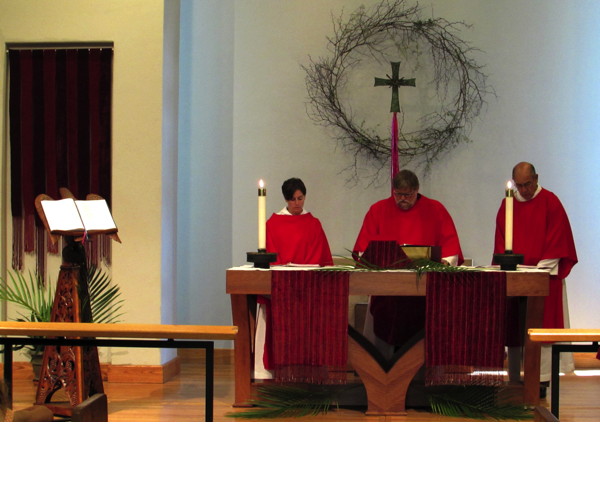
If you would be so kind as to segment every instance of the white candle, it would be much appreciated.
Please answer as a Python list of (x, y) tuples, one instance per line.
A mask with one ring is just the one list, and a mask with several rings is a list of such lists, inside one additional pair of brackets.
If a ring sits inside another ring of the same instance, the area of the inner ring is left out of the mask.
[(258, 250), (266, 250), (266, 189), (264, 186), (264, 182), (262, 179), (259, 181), (258, 196)]
[(505, 253), (512, 252), (513, 240), (513, 213), (514, 193), (512, 187), (512, 181), (508, 181), (506, 187), (505, 210)]

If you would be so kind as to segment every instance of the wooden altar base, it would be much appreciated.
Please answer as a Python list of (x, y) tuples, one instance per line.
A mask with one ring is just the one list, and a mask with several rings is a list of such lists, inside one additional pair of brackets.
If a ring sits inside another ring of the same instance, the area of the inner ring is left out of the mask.
[(425, 354), (424, 339), (417, 340), (414, 344), (388, 362), (382, 359), (372, 344), (353, 329), (349, 329), (349, 362), (357, 373), (365, 387), (367, 395), (367, 415), (375, 416), (386, 415), (406, 415), (406, 399), (409, 386), (415, 376), (425, 361)]

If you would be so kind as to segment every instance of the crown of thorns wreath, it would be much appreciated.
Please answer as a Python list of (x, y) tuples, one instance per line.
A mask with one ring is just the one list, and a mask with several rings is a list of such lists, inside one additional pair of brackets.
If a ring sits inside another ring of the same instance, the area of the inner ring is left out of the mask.
[(316, 124), (336, 128), (336, 139), (353, 157), (353, 163), (345, 169), (351, 180), (358, 181), (367, 164), (369, 175), (375, 179), (389, 164), (391, 141), (389, 137), (383, 138), (362, 120), (356, 120), (350, 111), (351, 107), (343, 103), (340, 94), (348, 79), (348, 73), (360, 63), (362, 53), (382, 60), (386, 58), (384, 46), (391, 40), (399, 47), (407, 49), (416, 45), (423, 52), (428, 52), (432, 62), (433, 77), (430, 83), (439, 97), (443, 95), (439, 108), (420, 117), (418, 130), (400, 132), (398, 139), (398, 152), (404, 165), (415, 163), (428, 171), (441, 154), (468, 139), (474, 120), (481, 111), (487, 95), (494, 94), (480, 65), (470, 55), (477, 50), (459, 37), (460, 29), (471, 27), (463, 22), (452, 22), (439, 18), (422, 19), (419, 4), (407, 8), (405, 0), (384, 0), (369, 10), (362, 7), (351, 14), (346, 21), (332, 16), (334, 35), (327, 38), (330, 55), (314, 60), (309, 56), (310, 63), (302, 68), (306, 71), (306, 84), (309, 100), (307, 104), (308, 115)]

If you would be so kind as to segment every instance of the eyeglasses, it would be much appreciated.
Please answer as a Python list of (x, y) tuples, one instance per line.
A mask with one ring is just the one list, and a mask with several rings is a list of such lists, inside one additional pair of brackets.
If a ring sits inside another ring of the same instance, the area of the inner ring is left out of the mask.
[(413, 197), (416, 193), (416, 191), (413, 191), (409, 193), (403, 193), (395, 191), (393, 191), (393, 194), (395, 198), (399, 198), (400, 199), (404, 198), (405, 199), (409, 199)]

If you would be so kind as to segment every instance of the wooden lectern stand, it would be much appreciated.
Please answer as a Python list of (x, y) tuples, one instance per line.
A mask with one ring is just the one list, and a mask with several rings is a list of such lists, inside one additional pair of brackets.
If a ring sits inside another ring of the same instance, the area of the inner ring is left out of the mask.
[[(107, 421), (107, 407), (104, 393), (97, 346), (45, 346), (35, 404), (48, 406), (55, 415), (71, 417), (83, 407), (92, 415), (86, 415), (85, 420)], [(83, 230), (79, 227), (55, 229), (61, 221), (56, 221), (57, 214), (52, 212), (52, 207), (41, 202), (56, 201), (45, 195), (39, 195), (35, 201), (37, 211), (52, 240), (56, 242), (59, 235), (63, 236), (62, 264), (60, 268), (51, 315), (51, 322), (80, 322), (89, 323), (93, 321), (87, 281), (87, 267), (86, 254), (83, 241), (88, 235), (104, 233), (116, 241), (120, 241), (116, 233), (117, 229), (113, 222), (113, 228), (95, 229), (86, 224), (83, 212), (81, 215)], [(68, 398), (68, 402), (52, 402), (52, 397), (63, 387)], [(63, 200), (76, 198), (66, 189), (60, 188)], [(103, 200), (98, 195), (88, 195), (87, 200)]]

